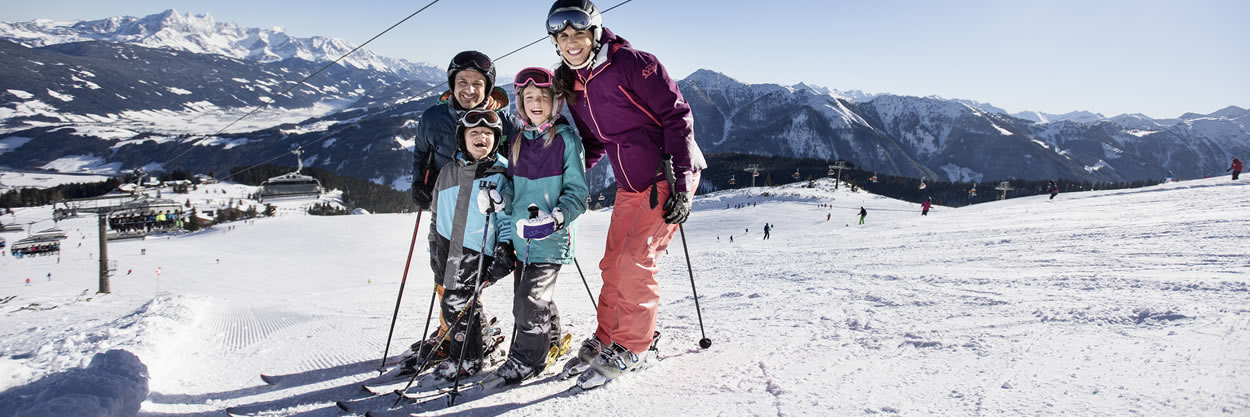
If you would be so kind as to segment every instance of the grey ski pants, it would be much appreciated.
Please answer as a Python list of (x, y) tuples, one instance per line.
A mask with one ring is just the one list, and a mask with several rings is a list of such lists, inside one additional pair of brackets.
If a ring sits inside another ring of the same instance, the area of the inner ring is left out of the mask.
[(514, 272), (514, 291), (513, 315), (516, 325), (516, 336), (512, 342), (509, 354), (511, 358), (536, 370), (542, 370), (545, 365), (547, 351), (559, 340), (561, 328), (558, 310), (553, 298), (558, 273), (562, 264), (534, 263), (525, 265)]

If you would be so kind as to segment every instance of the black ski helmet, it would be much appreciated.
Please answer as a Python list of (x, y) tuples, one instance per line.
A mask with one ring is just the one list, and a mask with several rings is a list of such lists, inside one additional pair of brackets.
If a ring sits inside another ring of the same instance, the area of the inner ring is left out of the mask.
[(578, 30), (584, 30), (589, 29), (593, 30), (593, 40), (594, 44), (593, 51), (598, 52), (603, 27), (601, 13), (591, 0), (556, 0), (549, 11), (546, 26), (547, 31), (554, 44), (555, 40), (555, 34), (570, 26)]
[(496, 70), (492, 60), (486, 55), (477, 51), (470, 50), (461, 52), (454, 56), (449, 65), (447, 70), (448, 80), (448, 88), (454, 91), (455, 74), (461, 70), (470, 69), (476, 70), (486, 78), (487, 82), (487, 95), (489, 98), (490, 90), (495, 86)]

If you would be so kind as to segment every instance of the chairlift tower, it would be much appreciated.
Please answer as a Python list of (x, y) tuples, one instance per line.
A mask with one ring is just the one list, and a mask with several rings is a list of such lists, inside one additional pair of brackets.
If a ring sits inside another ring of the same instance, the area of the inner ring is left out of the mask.
[(1002, 181), (994, 188), (1000, 191), (1000, 194), (998, 200), (1003, 200), (1006, 198), (1007, 192), (1015, 188), (1011, 187), (1008, 181)]
[(758, 164), (751, 164), (743, 171), (751, 172), (752, 184), (753, 189), (756, 185), (755, 180), (759, 175), (760, 169)]
[(297, 157), (297, 169), (294, 173), (299, 174), (302, 170), (302, 146), (297, 146), (295, 149), (290, 151), (293, 155), (294, 153)]
[(835, 190), (839, 189), (840, 179), (840, 174), (842, 169), (848, 168), (844, 160), (837, 160), (834, 165), (830, 165), (829, 167), (831, 171), (836, 170), (837, 174), (835, 181)]

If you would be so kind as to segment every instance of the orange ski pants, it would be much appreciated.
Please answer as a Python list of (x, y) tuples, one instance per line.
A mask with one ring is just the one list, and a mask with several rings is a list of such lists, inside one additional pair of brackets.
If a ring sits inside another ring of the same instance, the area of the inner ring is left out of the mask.
[(658, 189), (658, 205), (652, 209), (650, 205), (650, 190), (642, 192), (629, 192), (618, 188), (608, 231), (604, 257), (599, 264), (602, 273), (603, 285), (599, 296), (597, 309), (598, 327), (594, 335), (606, 345), (614, 342), (636, 353), (645, 352), (652, 342), (658, 312), (659, 288), (656, 276), (659, 271), (657, 262), (678, 229), (678, 225), (665, 223), (663, 205), (670, 193), (666, 183), (660, 182)]

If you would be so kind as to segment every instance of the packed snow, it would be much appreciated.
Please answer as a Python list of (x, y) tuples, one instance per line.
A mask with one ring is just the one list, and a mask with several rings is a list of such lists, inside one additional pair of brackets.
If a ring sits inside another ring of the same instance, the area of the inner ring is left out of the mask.
[[(0, 170), (0, 192), (12, 189), (29, 188), (47, 188), (62, 184), (99, 182), (107, 180), (108, 176), (87, 174), (77, 174), (54, 172)], [(0, 222), (5, 222), (4, 218), (0, 217)], [(1, 145), (4, 140), (0, 140)]]
[[(938, 206), (922, 217), (918, 206), (818, 181), (816, 189), (796, 185), (729, 190), (698, 197), (684, 231), (705, 328), (714, 345), (704, 351), (695, 345), (701, 336), (680, 236), (660, 261), (660, 362), (592, 391), (576, 393), (550, 373), (516, 388), (483, 396), (466, 394), (453, 408), (440, 400), (414, 404), (381, 415), (682, 415), (1244, 415), (1249, 413), (1250, 269), (1242, 243), (1250, 229), (1250, 185), (1223, 177), (1132, 189), (1024, 197), (954, 209)], [(110, 294), (96, 294), (98, 254), (93, 216), (61, 221), (58, 226), (69, 233), (60, 257), (0, 258), (0, 352), (0, 415), (46, 403), (33, 400), (83, 395), (121, 402), (147, 389), (140, 416), (264, 415), (341, 416), (333, 401), (364, 398), (358, 383), (376, 375), (417, 214), (316, 217), (286, 209), (279, 217), (221, 225), (196, 233), (109, 243), (109, 258), (118, 262)], [(421, 224), (391, 353), (397, 353), (420, 338), (432, 285), (425, 245), (426, 224)], [(567, 330), (579, 341), (595, 329), (593, 308), (575, 268), (564, 268), (555, 295)], [(600, 258), (611, 210), (581, 216), (577, 252), (591, 289), (598, 295)], [(487, 288), (483, 303), (506, 330), (512, 325), (509, 285)], [(255, 188), (219, 183), (190, 198), (238, 199)], [(2, 220), (28, 222), (50, 217), (49, 207), (17, 209)], [(72, 389), (48, 382), (82, 377), (90, 374), (101, 383)], [(105, 415), (83, 404), (63, 415)], [(260, 381), (259, 373), (287, 376), (275, 386)], [(763, 223), (775, 225), (770, 240), (762, 240)], [(869, 211), (865, 225), (857, 225), (860, 206)], [(135, 378), (146, 366), (146, 388)]]

